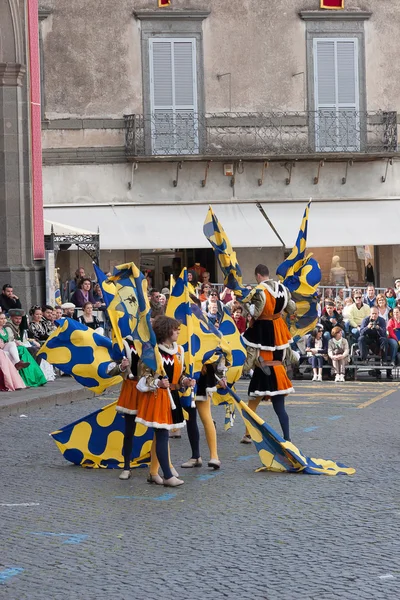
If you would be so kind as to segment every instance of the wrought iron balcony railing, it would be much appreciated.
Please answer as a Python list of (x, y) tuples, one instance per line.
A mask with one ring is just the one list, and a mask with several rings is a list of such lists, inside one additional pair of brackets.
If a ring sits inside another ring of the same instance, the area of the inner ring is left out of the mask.
[(171, 156), (184, 156), (197, 155), (213, 157), (260, 157), (292, 155), (309, 155), (319, 153), (343, 153), (388, 154), (397, 152), (398, 144), (398, 134), (397, 111), (358, 112), (351, 109), (325, 109), (320, 111), (302, 112), (245, 113), (199, 114), (188, 111), (157, 111), (150, 115), (131, 114), (125, 116), (126, 155), (132, 157)]

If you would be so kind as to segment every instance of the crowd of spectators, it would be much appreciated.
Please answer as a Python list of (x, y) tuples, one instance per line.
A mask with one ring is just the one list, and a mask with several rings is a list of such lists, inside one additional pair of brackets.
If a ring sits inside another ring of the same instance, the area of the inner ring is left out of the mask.
[[(323, 366), (332, 365), (335, 372), (335, 381), (344, 381), (345, 369), (352, 353), (359, 361), (364, 362), (370, 358), (379, 359), (382, 365), (387, 366), (386, 375), (388, 379), (392, 379), (392, 368), (397, 365), (400, 339), (400, 280), (396, 280), (394, 288), (388, 288), (382, 293), (377, 294), (374, 285), (368, 285), (364, 294), (361, 289), (340, 289), (335, 297), (333, 290), (326, 290), (324, 300), (318, 303), (318, 323), (314, 331), (297, 342), (297, 349), (300, 353), (307, 356), (313, 370), (313, 381), (322, 381)], [(381, 375), (380, 369), (372, 369), (370, 373), (380, 379)]]

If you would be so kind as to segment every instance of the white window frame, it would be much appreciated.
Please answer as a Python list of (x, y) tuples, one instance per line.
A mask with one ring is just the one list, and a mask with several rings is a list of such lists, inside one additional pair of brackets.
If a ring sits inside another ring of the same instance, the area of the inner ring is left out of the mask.
[[(193, 110), (194, 116), (194, 149), (193, 154), (199, 153), (198, 116), (197, 61), (197, 42), (196, 38), (190, 37), (157, 37), (149, 37), (149, 54), (150, 88), (150, 107), (151, 129), (151, 137), (152, 155), (161, 154), (154, 149), (153, 142), (155, 135), (154, 77), (153, 44), (163, 42), (171, 43), (172, 50), (171, 54), (172, 58), (172, 96), (173, 100), (172, 107), (174, 121), (177, 113), (181, 110)], [(192, 42), (192, 66), (193, 78), (192, 82), (193, 88), (193, 105), (182, 105), (176, 111), (175, 98), (175, 79), (174, 56), (174, 42)], [(171, 106), (157, 106), (157, 111), (167, 110), (171, 110)]]
[[(342, 148), (338, 146), (334, 146), (334, 150), (330, 147), (320, 146), (319, 137), (320, 120), (319, 111), (326, 109), (334, 111), (338, 114), (340, 109), (346, 109), (353, 110), (357, 113), (356, 124), (358, 130), (360, 131), (360, 113), (359, 66), (359, 40), (355, 37), (313, 37), (313, 59), (314, 71), (313, 75), (314, 87), (314, 96), (315, 102), (314, 106), (315, 112), (315, 146), (317, 151), (322, 152), (339, 152), (352, 151), (356, 152), (360, 151), (361, 142), (360, 135), (355, 145), (351, 147)], [(336, 97), (335, 107), (330, 104), (325, 106), (319, 103), (318, 98), (318, 59), (317, 48), (319, 42), (334, 42), (335, 46), (335, 71), (336, 85), (335, 89)], [(348, 104), (338, 102), (338, 88), (337, 53), (336, 48), (338, 42), (348, 42), (354, 42), (355, 56), (355, 101), (354, 106), (348, 106)], [(339, 141), (339, 135), (338, 116), (337, 121), (337, 138)]]

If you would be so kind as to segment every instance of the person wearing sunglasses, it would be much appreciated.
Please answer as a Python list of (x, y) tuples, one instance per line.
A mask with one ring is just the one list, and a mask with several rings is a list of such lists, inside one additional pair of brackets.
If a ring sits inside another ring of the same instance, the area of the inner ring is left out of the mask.
[(360, 336), (360, 327), (362, 323), (365, 318), (369, 317), (370, 313), (370, 307), (363, 302), (363, 296), (361, 290), (356, 290), (354, 294), (354, 304), (350, 308), (348, 313), (349, 317), (348, 325), (349, 331), (352, 335), (355, 341), (357, 342)]
[(211, 305), (216, 305), (218, 318), (220, 320), (223, 316), (224, 312), (222, 303), (219, 299), (218, 291), (213, 287), (210, 291), (209, 297), (206, 301), (202, 302), (201, 306), (202, 310), (208, 314), (210, 313), (210, 309)]

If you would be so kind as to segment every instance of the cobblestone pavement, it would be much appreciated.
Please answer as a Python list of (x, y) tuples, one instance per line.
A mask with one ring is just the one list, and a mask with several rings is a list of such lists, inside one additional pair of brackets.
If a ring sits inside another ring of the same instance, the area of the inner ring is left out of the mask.
[[(400, 397), (399, 384), (383, 383), (326, 383), (296, 382), (296, 393), (288, 401), (293, 441), (309, 456), (337, 459), (358, 470), (354, 477), (330, 477), (253, 472), (261, 464), (253, 446), (238, 444), (244, 428), (239, 416), (231, 431), (223, 432), (223, 409), (213, 409), (218, 427), (222, 470), (210, 473), (206, 466), (182, 473), (186, 484), (177, 490), (147, 485), (145, 469), (136, 470), (128, 482), (120, 482), (116, 470), (88, 470), (70, 465), (62, 457), (48, 433), (110, 401), (110, 395), (69, 405), (27, 410), (26, 416), (0, 416), (1, 479), (0, 502), (0, 598), (6, 600), (119, 600), (256, 598), (272, 600), (393, 599), (399, 595), (400, 563), (399, 407)], [(190, 456), (186, 433), (181, 440), (171, 440), (173, 460), (176, 466)], [(262, 405), (259, 413), (274, 426), (279, 427), (270, 404)], [(244, 399), (246, 381), (238, 386)], [(208, 458), (202, 434), (203, 458)]]

